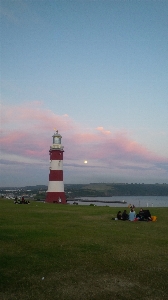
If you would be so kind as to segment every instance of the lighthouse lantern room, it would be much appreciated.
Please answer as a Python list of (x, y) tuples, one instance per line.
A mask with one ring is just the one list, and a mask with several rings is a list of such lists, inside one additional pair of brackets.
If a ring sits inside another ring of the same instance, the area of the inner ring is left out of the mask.
[(47, 193), (46, 198), (46, 202), (52, 203), (65, 204), (66, 204), (66, 199), (64, 191), (63, 174), (63, 152), (64, 152), (63, 148), (64, 148), (61, 144), (61, 140), (62, 136), (56, 131), (53, 136), (53, 143), (49, 150), (50, 160), (50, 166), (49, 181)]

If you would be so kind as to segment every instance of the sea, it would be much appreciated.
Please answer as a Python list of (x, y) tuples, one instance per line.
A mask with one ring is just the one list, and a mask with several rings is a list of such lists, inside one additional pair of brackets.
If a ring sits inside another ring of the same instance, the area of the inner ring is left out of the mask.
[[(124, 207), (128, 207), (130, 204), (140, 208), (140, 207), (144, 208), (149, 207), (168, 207), (168, 196), (115, 196), (111, 197), (85, 197), (74, 199), (74, 201), (66, 201), (71, 205), (75, 205), (72, 203), (76, 203), (79, 205), (88, 205), (93, 204), (97, 206), (122, 207), (123, 209)], [(111, 203), (111, 201), (121, 201), (121, 203)]]

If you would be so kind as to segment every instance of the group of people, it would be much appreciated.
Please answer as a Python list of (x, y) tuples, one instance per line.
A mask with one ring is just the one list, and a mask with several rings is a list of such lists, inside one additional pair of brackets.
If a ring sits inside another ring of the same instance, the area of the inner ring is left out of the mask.
[(24, 199), (24, 197), (23, 195), (21, 199), (16, 198), (18, 197), (16, 195), (14, 202), (14, 204), (30, 204), (30, 203), (29, 199), (28, 201)]
[(116, 220), (120, 220), (127, 221), (125, 220), (134, 221), (152, 221), (152, 218), (150, 213), (149, 210), (144, 210), (141, 208), (138, 214), (136, 214), (135, 209), (136, 208), (132, 206), (129, 213), (128, 214), (126, 210), (123, 211), (123, 213), (120, 211), (118, 211), (117, 216), (118, 217), (114, 219)]

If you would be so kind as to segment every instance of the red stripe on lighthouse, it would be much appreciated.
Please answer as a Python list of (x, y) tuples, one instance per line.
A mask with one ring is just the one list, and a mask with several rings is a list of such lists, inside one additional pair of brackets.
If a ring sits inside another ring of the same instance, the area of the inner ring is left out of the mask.
[[(46, 201), (50, 203), (66, 204), (67, 203), (66, 200), (65, 193), (63, 192), (56, 192), (58, 193), (52, 192), (48, 192), (50, 193), (47, 193)], [(61, 201), (59, 200), (60, 198), (61, 200)]]
[(50, 149), (50, 160), (63, 160), (63, 151), (57, 150), (51, 151)]
[(49, 179), (49, 181), (63, 181), (63, 170), (50, 170)]

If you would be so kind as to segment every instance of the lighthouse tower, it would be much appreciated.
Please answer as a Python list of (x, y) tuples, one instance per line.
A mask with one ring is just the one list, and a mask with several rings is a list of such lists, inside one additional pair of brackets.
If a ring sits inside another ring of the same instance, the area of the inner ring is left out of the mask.
[(63, 174), (63, 152), (64, 152), (63, 148), (64, 148), (61, 144), (61, 140), (62, 136), (56, 131), (53, 136), (53, 143), (49, 150), (50, 160), (50, 166), (49, 181), (47, 193), (46, 198), (46, 202), (62, 204), (66, 204), (66, 199), (64, 191)]

